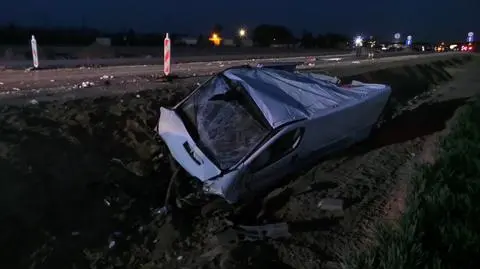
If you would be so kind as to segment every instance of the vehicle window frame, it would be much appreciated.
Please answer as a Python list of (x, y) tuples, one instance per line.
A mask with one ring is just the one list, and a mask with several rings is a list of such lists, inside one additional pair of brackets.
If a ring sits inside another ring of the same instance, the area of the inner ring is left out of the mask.
[[(304, 131), (305, 131), (304, 127), (300, 127), (296, 128), (286, 132), (282, 135), (277, 138), (273, 143), (266, 147), (263, 151), (250, 161), (248, 165), (249, 167), (250, 173), (254, 174), (259, 172), (268, 167), (274, 164), (288, 155), (292, 152), (296, 150), (301, 143), (304, 135)], [(277, 142), (284, 137), (292, 133), (298, 131), (299, 133), (298, 138), (293, 140), (292, 143), (292, 147), (291, 147), (286, 151), (281, 154), (280, 157), (277, 157), (272, 160), (270, 160), (265, 164), (260, 167), (254, 168), (252, 166), (255, 161), (261, 156), (261, 154), (272, 147), (274, 147)]]
[[(248, 93), (244, 86), (240, 81), (236, 81), (229, 78), (222, 73), (221, 73), (214, 76), (198, 87), (187, 97), (174, 107), (175, 112), (180, 117), (188, 132), (196, 145), (217, 168), (222, 171), (227, 171), (232, 170), (240, 164), (244, 158), (249, 156), (253, 150), (270, 136), (272, 129), (265, 117), (258, 106)], [(200, 139), (200, 135), (197, 130), (198, 126), (197, 122), (192, 121), (190, 117), (185, 113), (184, 108), (187, 102), (191, 102), (192, 98), (196, 98), (199, 94), (201, 95), (203, 91), (213, 83), (214, 83), (216, 79), (219, 79), (226, 83), (227, 89), (226, 93), (235, 91), (239, 93), (245, 102), (243, 103), (238, 100), (240, 106), (251, 116), (253, 120), (259, 123), (267, 132), (260, 142), (243, 157), (240, 160), (230, 167), (226, 168), (222, 168), (214, 153), (206, 146), (203, 143)]]

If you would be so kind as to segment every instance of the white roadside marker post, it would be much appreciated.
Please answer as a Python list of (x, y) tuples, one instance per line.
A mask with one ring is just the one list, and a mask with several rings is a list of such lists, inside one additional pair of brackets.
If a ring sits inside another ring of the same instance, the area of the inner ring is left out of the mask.
[(33, 66), (34, 68), (38, 68), (39, 66), (38, 53), (37, 46), (37, 42), (34, 36), (35, 35), (32, 35), (31, 40), (32, 58), (33, 62)]

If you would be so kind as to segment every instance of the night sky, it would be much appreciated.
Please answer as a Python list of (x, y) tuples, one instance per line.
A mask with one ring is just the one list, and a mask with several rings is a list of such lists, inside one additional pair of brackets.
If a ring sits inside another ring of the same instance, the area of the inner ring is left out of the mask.
[(20, 25), (59, 26), (87, 26), (109, 31), (120, 31), (131, 28), (139, 32), (172, 32), (190, 34), (195, 36), (202, 32), (207, 33), (216, 22), (224, 26), (224, 35), (233, 35), (240, 26), (246, 26), (249, 30), (261, 23), (280, 24), (289, 27), (296, 35), (300, 35), (304, 29), (317, 33), (334, 32), (352, 35), (358, 34), (373, 35), (382, 39), (388, 39), (396, 32), (402, 33), (403, 37), (409, 34), (413, 35), (415, 40), (437, 41), (441, 39), (448, 40), (465, 40), (468, 31), (477, 32), (476, 37), (480, 36), (480, 20), (474, 17), (480, 18), (480, 0), (371, 0), (367, 1), (335, 0), (326, 1), (314, 0), (271, 0), (267, 1), (255, 0), (229, 1), (213, 0), (172, 0), (168, 1), (150, 0), (73, 0), (19, 0), (13, 1), (5, 0), (1, 9), (0, 24), (13, 22)]

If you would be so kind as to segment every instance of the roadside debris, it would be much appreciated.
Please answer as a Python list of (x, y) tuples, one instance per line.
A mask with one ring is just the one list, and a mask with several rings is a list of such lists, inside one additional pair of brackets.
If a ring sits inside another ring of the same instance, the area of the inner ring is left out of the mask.
[(343, 211), (343, 200), (338, 199), (324, 198), (326, 199), (322, 199), (317, 205), (317, 207), (323, 210), (328, 211)]
[(107, 75), (104, 75), (99, 78), (102, 80), (107, 80), (115, 78), (114, 77), (110, 75), (111, 76)]
[(255, 226), (233, 225), (232, 223), (228, 223), (229, 227), (217, 234), (212, 238), (211, 242), (215, 247), (211, 248), (206, 252), (199, 256), (195, 265), (199, 267), (212, 261), (221, 255), (230, 251), (236, 247), (242, 242), (249, 242), (272, 239), (275, 240), (289, 238), (291, 235), (288, 230), (288, 224), (283, 222), (282, 223), (268, 224), (259, 226)]
[(96, 85), (92, 82), (88, 81), (85, 81), (83, 82), (79, 85), (76, 87), (81, 88), (87, 88), (95, 86)]
[(291, 236), (289, 232), (289, 228), (288, 223), (282, 222), (280, 223), (275, 223), (256, 226), (238, 225), (234, 225), (233, 223), (229, 223), (229, 227), (222, 232), (215, 235), (214, 243), (221, 245), (229, 245), (247, 241), (251, 242), (254, 241), (258, 241), (270, 239), (274, 239), (275, 240), (287, 238)]
[(256, 241), (270, 239), (278, 239), (287, 238), (291, 236), (288, 229), (288, 224), (284, 222), (280, 223), (270, 224), (259, 226), (250, 226), (238, 225), (235, 230), (236, 230), (237, 234), (241, 236), (246, 241)]
[(317, 58), (316, 60), (316, 57), (312, 56), (311, 57), (307, 57), (304, 64), (311, 67), (315, 66)]

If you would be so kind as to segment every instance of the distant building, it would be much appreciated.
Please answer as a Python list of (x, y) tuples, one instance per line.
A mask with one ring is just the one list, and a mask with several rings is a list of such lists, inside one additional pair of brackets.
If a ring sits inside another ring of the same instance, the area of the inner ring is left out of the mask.
[(253, 40), (249, 39), (242, 39), (241, 42), (241, 46), (246, 47), (252, 47), (253, 45)]
[(103, 37), (97, 37), (95, 43), (105, 46), (111, 46), (111, 38)]
[(295, 47), (295, 44), (271, 44), (270, 47), (273, 48), (291, 48)]
[(180, 45), (193, 46), (197, 45), (198, 39), (193, 37), (182, 37), (178, 39), (175, 42), (176, 45)]
[(229, 38), (225, 38), (224, 40), (223, 38), (222, 45), (225, 46), (235, 46), (235, 44), (234, 39)]

